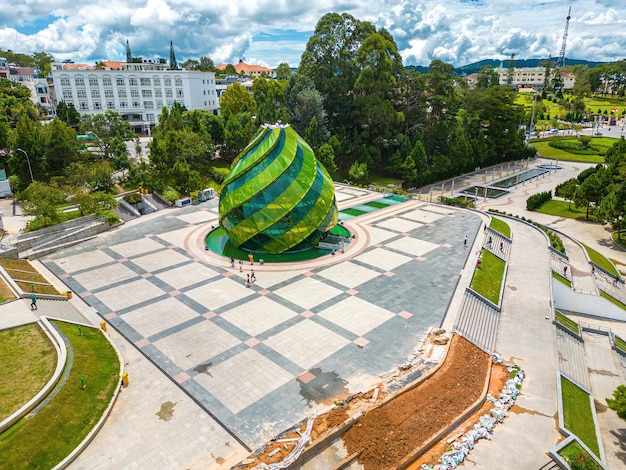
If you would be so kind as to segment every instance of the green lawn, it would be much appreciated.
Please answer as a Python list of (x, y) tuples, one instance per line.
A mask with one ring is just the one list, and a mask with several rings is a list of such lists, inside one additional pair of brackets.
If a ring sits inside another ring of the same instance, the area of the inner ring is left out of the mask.
[(614, 342), (616, 347), (625, 352), (626, 352), (626, 341), (625, 341), (621, 338), (619, 336), (615, 335), (614, 338)]
[(577, 334), (580, 334), (580, 332), (578, 324), (569, 318), (561, 312), (555, 309), (555, 318), (557, 322), (569, 329)]
[(586, 208), (578, 208), (571, 202), (552, 199), (539, 206), (541, 207), (535, 209), (535, 212), (567, 218), (578, 219), (585, 219), (586, 215)]
[(478, 293), (498, 306), (501, 287), (503, 280), (506, 263), (501, 259), (483, 248), (481, 258), (482, 260), (480, 268), (476, 268), (471, 283), (471, 288)]
[(595, 264), (618, 278), (621, 278), (619, 273), (613, 264), (603, 255), (597, 251), (583, 243), (581, 244), (586, 250), (590, 260)]
[(14, 380), (0, 380), (0, 420), (5, 419), (25, 404), (42, 389), (51, 377), (56, 367), (57, 357), (55, 348), (38, 324), (34, 323), (0, 331), (0, 363), (5, 371), (9, 371)]
[[(99, 329), (82, 327), (83, 336), (79, 336), (77, 325), (54, 321), (54, 323), (70, 341), (74, 352), (73, 365), (67, 381), (52, 400), (30, 419), (23, 419), (11, 428), (0, 435), (0, 452), (3, 468), (18, 469), (47, 469), (52, 468), (66, 457), (86, 436), (101, 417), (111, 400), (116, 387), (119, 382), (119, 362), (115, 351)], [(84, 377), (86, 387), (82, 390), (80, 377)]]
[(604, 162), (604, 156), (596, 155), (581, 155), (573, 154), (563, 150), (551, 147), (547, 141), (531, 141), (531, 145), (536, 148), (540, 156), (544, 158), (551, 159), (579, 162), (602, 163)]
[(556, 279), (566, 285), (571, 288), (572, 286), (571, 281), (555, 271), (552, 271), (552, 277)]
[(579, 438), (596, 456), (600, 456), (598, 440), (596, 434), (595, 428), (589, 395), (565, 377), (561, 377), (561, 382), (563, 409), (564, 416), (563, 417), (565, 427)]
[(602, 470), (602, 467), (597, 464), (594, 459), (589, 456), (589, 455), (577, 441), (573, 441), (559, 451), (559, 455), (565, 459), (570, 465), (571, 468), (573, 464), (578, 464), (580, 469), (593, 470)]
[(490, 228), (505, 236), (510, 239), (511, 237), (511, 230), (508, 224), (502, 220), (496, 218), (492, 216), (490, 224)]

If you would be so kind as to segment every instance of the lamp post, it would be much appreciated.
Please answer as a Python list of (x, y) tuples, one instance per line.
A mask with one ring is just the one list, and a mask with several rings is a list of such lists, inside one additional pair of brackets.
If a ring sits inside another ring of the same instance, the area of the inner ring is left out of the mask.
[(22, 152), (26, 157), (28, 165), (31, 181), (31, 183), (34, 182), (34, 179), (31, 165), (28, 153), (24, 150), (20, 148), (18, 148), (15, 150)]
[(95, 137), (97, 144), (101, 151), (101, 161), (104, 166), (104, 153), (105, 155), (104, 147), (102, 144), (102, 142), (98, 135), (92, 131), (87, 131), (87, 134)]

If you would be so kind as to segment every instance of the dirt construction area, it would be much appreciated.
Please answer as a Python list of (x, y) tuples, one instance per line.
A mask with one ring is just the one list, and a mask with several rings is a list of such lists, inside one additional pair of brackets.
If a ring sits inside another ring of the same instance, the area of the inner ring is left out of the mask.
[[(454, 335), (451, 339), (445, 361), (434, 373), (413, 387), (409, 386), (394, 396), (386, 395), (382, 389), (377, 404), (372, 404), (378, 394), (378, 389), (356, 397), (348, 402), (316, 418), (311, 434), (312, 450), (305, 450), (300, 459), (308, 460), (307, 453), (320, 451), (317, 443), (339, 429), (352, 425), (341, 438), (349, 456), (347, 460), (355, 461), (366, 470), (394, 469), (407, 462), (435, 436), (455, 422), (464, 412), (482, 398), (486, 390), (487, 381), (491, 366), (491, 357), (462, 337)], [(261, 463), (269, 464), (282, 461), (304, 431), (307, 423), (303, 423), (300, 427), (270, 443), (258, 458), (247, 462), (246, 468), (264, 468)]]

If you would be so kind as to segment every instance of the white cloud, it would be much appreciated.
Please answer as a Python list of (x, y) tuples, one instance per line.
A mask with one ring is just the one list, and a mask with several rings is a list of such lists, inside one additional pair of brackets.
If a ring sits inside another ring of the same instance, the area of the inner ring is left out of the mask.
[[(0, 0), (0, 48), (27, 53), (45, 50), (59, 59), (70, 58), (77, 62), (93, 63), (100, 59), (124, 59), (127, 38), (134, 55), (146, 57), (168, 57), (170, 39), (174, 44), (178, 61), (209, 55), (215, 62), (236, 62), (243, 56), (248, 61), (274, 66), (282, 62), (296, 65), (318, 20), (327, 12), (346, 12), (358, 19), (370, 21), (379, 28), (385, 27), (394, 37), (405, 63), (427, 65), (435, 58), (461, 65), (487, 58), (504, 59), (514, 52), (519, 59), (559, 54), (568, 5), (560, 0), (532, 0), (522, 3), (517, 0), (450, 0), (444, 2), (397, 0), (318, 0), (314, 2), (299, 0), (229, 0), (224, 2), (187, 0), (82, 0), (77, 7), (75, 0), (24, 0), (19, 2)], [(626, 3), (607, 0), (579, 0), (573, 3), (566, 56), (605, 61), (622, 59), (626, 48)], [(281, 34), (288, 31), (306, 32), (306, 35)]]

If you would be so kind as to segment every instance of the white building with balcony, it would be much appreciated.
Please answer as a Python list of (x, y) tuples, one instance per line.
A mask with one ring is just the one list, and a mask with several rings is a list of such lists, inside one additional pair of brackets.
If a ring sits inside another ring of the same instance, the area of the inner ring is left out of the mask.
[(53, 63), (52, 68), (52, 75), (57, 101), (72, 104), (81, 115), (90, 115), (103, 114), (109, 110), (117, 112), (130, 123), (135, 132), (149, 134), (152, 127), (158, 123), (158, 119), (164, 107), (170, 108), (177, 102), (188, 110), (201, 110), (217, 112), (219, 104), (214, 73), (183, 70), (171, 70), (165, 65), (146, 60), (142, 63), (104, 62), (97, 67), (86, 65)]

